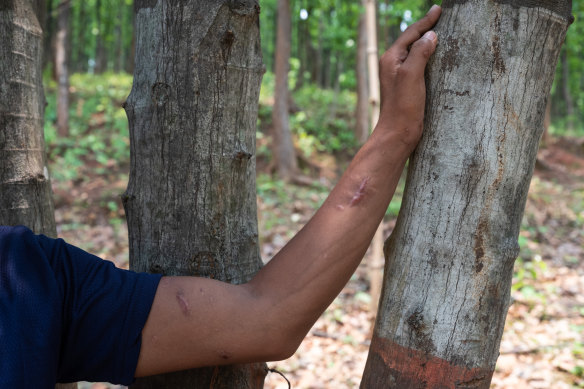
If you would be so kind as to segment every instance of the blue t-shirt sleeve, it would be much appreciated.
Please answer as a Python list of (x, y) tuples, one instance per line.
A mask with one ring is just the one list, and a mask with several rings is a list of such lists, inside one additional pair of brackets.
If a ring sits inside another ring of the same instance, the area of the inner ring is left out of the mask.
[[(20, 268), (16, 277), (9, 276), (11, 284), (21, 291), (5, 290), (4, 285), (0, 285), (2, 297), (6, 292), (22, 296), (18, 305), (7, 306), (8, 311), (1, 314), (10, 314), (14, 311), (27, 311), (19, 321), (22, 328), (17, 342), (34, 334), (36, 344), (48, 344), (45, 351), (53, 353), (57, 348), (56, 363), (47, 355), (41, 363), (53, 365), (57, 382), (89, 381), (104, 381), (127, 385), (133, 381), (141, 344), (141, 332), (149, 313), (161, 276), (128, 271), (116, 268), (111, 262), (102, 260), (59, 239), (51, 239), (41, 235), (37, 236), (24, 227), (10, 228), (7, 233), (0, 229), (0, 264)], [(21, 305), (42, 307), (40, 309), (23, 309)], [(2, 352), (0, 364), (6, 360), (7, 355)], [(12, 249), (4, 250), (5, 240)], [(23, 320), (37, 325), (23, 324)], [(2, 268), (2, 281), (5, 273)], [(4, 327), (2, 318), (0, 326)], [(31, 370), (25, 369), (29, 375)]]

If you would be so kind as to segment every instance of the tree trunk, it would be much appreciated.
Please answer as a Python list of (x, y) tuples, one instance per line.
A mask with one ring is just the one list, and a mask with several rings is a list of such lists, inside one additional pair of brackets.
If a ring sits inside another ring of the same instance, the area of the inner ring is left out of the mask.
[(562, 94), (565, 106), (566, 119), (565, 123), (567, 130), (574, 130), (574, 112), (575, 112), (573, 99), (570, 90), (570, 73), (569, 64), (567, 58), (567, 51), (565, 48), (561, 53), (561, 71), (562, 69), (561, 84)]
[(69, 47), (68, 40), (70, 39), (69, 35), (71, 4), (70, 0), (61, 0), (58, 6), (58, 14), (55, 53), (55, 58), (56, 72), (58, 84), (57, 103), (57, 132), (60, 137), (69, 137), (69, 54)]
[(123, 48), (122, 27), (122, 10), (116, 13), (116, 19), (114, 29), (114, 46), (115, 53), (114, 62), (114, 72), (118, 73), (121, 71), (124, 58), (123, 51), (122, 46)]
[[(125, 107), (129, 119), (131, 139), (131, 167), (128, 188), (122, 199), (127, 214), (130, 245), (130, 266), (132, 270), (160, 273), (167, 275), (196, 275), (238, 284), (249, 281), (261, 266), (258, 246), (255, 180), (255, 137), (259, 91), (263, 71), (259, 33), (259, 6), (257, 1), (238, 2), (227, 0), (210, 2), (201, 0), (174, 2), (136, 0), (136, 64), (133, 87)], [(138, 379), (132, 388), (261, 388), (267, 370), (264, 363), (234, 366), (212, 367)]]
[(42, 84), (43, 32), (33, 7), (34, 1), (9, 1), (6, 7), (0, 7), (0, 34), (3, 38), (0, 49), (0, 225), (26, 225), (37, 233), (42, 233), (56, 238), (56, 231), (50, 182), (45, 153), (45, 145), (43, 131), (44, 106), (45, 102)]
[[(33, 232), (53, 237), (57, 237), (51, 187), (45, 152), (43, 125), (45, 101), (42, 83), (43, 41), (43, 32), (39, 18), (43, 19), (44, 1), (34, 0), (9, 2), (7, 7), (0, 7), (0, 36), (4, 37), (0, 51), (0, 225), (27, 225)], [(57, 384), (56, 389), (76, 389), (76, 384)]]
[(136, 31), (135, 24), (135, 19), (134, 12), (132, 12), (131, 25), (132, 23), (132, 37), (129, 51), (127, 54), (127, 61), (126, 59), (124, 68), (127, 73), (133, 73), (134, 71), (135, 59), (135, 34), (136, 36), (135, 29)]
[(360, 17), (359, 21), (356, 63), (357, 93), (357, 100), (355, 116), (356, 116), (355, 137), (360, 144), (364, 144), (369, 135), (370, 126), (369, 121), (369, 100), (367, 83), (368, 78), (367, 71), (367, 33), (365, 17), (365, 12)]
[(97, 32), (95, 36), (96, 41), (95, 64), (94, 72), (97, 74), (103, 73), (107, 67), (107, 58), (105, 46), (105, 35), (104, 33), (105, 29), (105, 25), (102, 19), (102, 0), (96, 0), (95, 7), (96, 16)]
[(386, 244), (386, 267), (383, 292), (370, 351), (361, 388), (488, 388), (496, 362), (507, 310), (514, 262), (519, 252), (517, 239), (541, 132), (546, 104), (562, 42), (571, 19), (569, 0), (553, 2), (527, 1), (498, 2), (446, 0), (442, 16), (436, 27), (439, 43), (428, 69), (425, 126), (424, 135), (410, 162), (404, 199), (394, 232)]
[[(376, 4), (376, 0), (362, 0), (365, 7), (365, 18), (367, 37), (367, 56), (369, 89), (369, 102), (371, 106), (370, 129), (377, 123), (380, 113), (380, 93), (378, 61), (379, 61), (378, 54)], [(379, 300), (382, 281), (383, 257), (383, 244), (384, 240), (383, 233), (383, 221), (382, 221), (375, 234), (371, 244), (371, 255), (368, 262), (368, 275), (370, 284), (371, 306), (372, 311), (376, 311)]]
[(279, 176), (285, 180), (290, 180), (297, 173), (297, 162), (289, 124), (288, 85), (288, 77), (290, 54), (291, 28), (291, 20), (289, 0), (278, 0), (277, 33), (275, 68), (275, 80), (274, 103), (272, 112), (272, 116), (274, 140), (274, 152), (277, 169)]

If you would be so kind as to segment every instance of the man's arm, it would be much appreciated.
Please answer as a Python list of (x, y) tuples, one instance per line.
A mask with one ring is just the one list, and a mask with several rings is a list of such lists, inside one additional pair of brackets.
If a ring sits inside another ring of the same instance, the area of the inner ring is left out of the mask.
[(323, 205), (304, 228), (247, 284), (233, 285), (208, 279), (192, 277), (164, 277), (161, 281), (142, 335), (142, 346), (135, 376), (143, 376), (203, 366), (284, 359), (292, 355), (313, 324), (341, 290), (362, 259), (392, 197), (407, 159), (419, 141), (422, 130), (425, 99), (424, 69), (437, 44), (436, 36), (432, 31), (423, 36), (437, 21), (441, 12), (440, 7), (433, 7), (423, 19), (409, 27), (380, 60), (381, 96), (381, 116), (373, 134), (358, 153)]

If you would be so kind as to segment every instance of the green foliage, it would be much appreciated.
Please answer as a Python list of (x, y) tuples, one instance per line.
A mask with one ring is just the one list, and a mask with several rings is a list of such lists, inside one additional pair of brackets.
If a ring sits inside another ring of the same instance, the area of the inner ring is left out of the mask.
[(47, 104), (45, 119), (45, 137), (53, 177), (57, 180), (70, 180), (84, 178), (80, 173), (80, 169), (85, 166), (94, 167), (97, 173), (104, 172), (109, 164), (129, 164), (129, 139), (127, 119), (121, 105), (131, 89), (132, 77), (126, 74), (117, 74), (107, 73), (102, 75), (76, 74), (72, 75), (70, 79), (71, 84), (69, 133), (69, 137), (58, 137), (56, 130), (56, 98), (55, 83), (47, 80), (46, 91)]
[(344, 90), (337, 94), (333, 91), (323, 89), (312, 84), (304, 86), (294, 93), (294, 99), (301, 111), (290, 117), (292, 131), (297, 137), (299, 146), (306, 156), (310, 156), (314, 150), (323, 152), (336, 153), (342, 151), (354, 152), (357, 145), (353, 132), (354, 124), (354, 117), (353, 113), (356, 101), (356, 97), (354, 93)]

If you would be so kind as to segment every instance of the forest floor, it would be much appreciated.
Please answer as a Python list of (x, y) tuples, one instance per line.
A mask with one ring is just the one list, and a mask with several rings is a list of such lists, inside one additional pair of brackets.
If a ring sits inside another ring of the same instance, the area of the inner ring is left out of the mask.
[[(515, 268), (512, 303), (508, 313), (498, 361), (491, 388), (584, 388), (584, 144), (578, 140), (559, 139), (539, 151), (535, 174), (531, 186), (519, 241), (521, 252)], [(371, 309), (367, 269), (362, 265), (339, 296), (316, 323), (294, 356), (288, 360), (267, 364), (285, 375), (294, 388), (357, 388), (365, 365), (375, 313)], [(112, 165), (95, 175), (91, 166), (82, 168), (85, 180), (54, 182), (57, 221), (60, 237), (124, 268), (128, 266), (127, 232), (119, 197), (126, 187), (127, 169)], [(320, 182), (312, 187), (286, 185), (263, 174), (258, 175), (258, 212), (262, 258), (267, 261), (302, 227), (325, 198), (338, 167), (329, 163), (322, 169)], [(289, 386), (280, 375), (271, 372), (266, 379), (266, 389), (285, 389)], [(390, 233), (396, 218), (389, 214), (385, 221), (386, 234)], [(90, 388), (97, 389), (115, 387), (110, 385), (82, 383), (81, 389)]]

